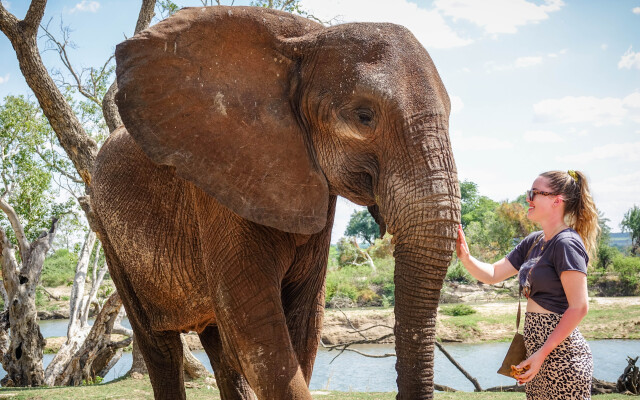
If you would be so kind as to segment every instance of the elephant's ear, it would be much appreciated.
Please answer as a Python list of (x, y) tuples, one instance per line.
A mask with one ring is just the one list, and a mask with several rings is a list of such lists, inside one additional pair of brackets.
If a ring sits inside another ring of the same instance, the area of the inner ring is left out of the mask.
[(266, 9), (220, 6), (180, 10), (177, 14), (117, 46), (116, 52), (118, 91), (116, 100), (126, 128), (145, 153), (156, 163), (175, 167), (178, 175), (192, 182), (239, 215), (255, 222), (291, 232), (308, 234), (320, 231), (326, 224), (329, 192), (326, 179), (313, 160), (307, 140), (293, 112), (290, 100), (291, 84), (295, 62), (283, 55), (283, 43), (317, 29), (322, 29), (320, 25), (303, 18)]

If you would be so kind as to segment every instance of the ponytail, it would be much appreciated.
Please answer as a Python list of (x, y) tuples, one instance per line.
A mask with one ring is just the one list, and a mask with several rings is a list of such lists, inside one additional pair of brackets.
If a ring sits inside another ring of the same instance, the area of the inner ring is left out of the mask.
[(552, 171), (546, 172), (540, 175), (548, 179), (551, 189), (556, 193), (562, 195), (565, 205), (564, 214), (565, 223), (576, 231), (582, 239), (590, 259), (594, 258), (597, 248), (597, 239), (600, 231), (600, 227), (598, 221), (598, 212), (590, 192), (586, 176), (580, 171), (575, 171), (571, 170), (567, 172), (561, 171)]

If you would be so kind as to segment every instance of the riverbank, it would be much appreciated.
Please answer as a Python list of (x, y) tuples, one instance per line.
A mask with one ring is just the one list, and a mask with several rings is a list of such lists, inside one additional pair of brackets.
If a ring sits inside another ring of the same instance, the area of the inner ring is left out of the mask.
[[(441, 304), (437, 315), (436, 336), (442, 342), (476, 343), (511, 340), (514, 332), (517, 307), (517, 300), (503, 300), (497, 301), (465, 302), (475, 313), (462, 316), (449, 316), (442, 312), (456, 304)], [(581, 332), (588, 340), (605, 339), (640, 339), (640, 297), (591, 297), (590, 302), (590, 311), (580, 325)], [(393, 308), (370, 308), (368, 309), (326, 309), (322, 338), (325, 345), (349, 342), (365, 338), (374, 339), (391, 334), (395, 322)], [(47, 338), (46, 352), (56, 352), (63, 343), (65, 338)], [(187, 342), (193, 351), (202, 349), (198, 336), (192, 333), (187, 335)], [(378, 343), (393, 343), (394, 339), (392, 335)]]

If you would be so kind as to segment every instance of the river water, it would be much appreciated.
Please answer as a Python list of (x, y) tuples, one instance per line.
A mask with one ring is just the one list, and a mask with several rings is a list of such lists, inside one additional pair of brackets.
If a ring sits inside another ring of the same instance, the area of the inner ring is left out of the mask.
[[(310, 386), (312, 390), (321, 390), (385, 392), (396, 391), (395, 357), (385, 358), (369, 358), (350, 352), (345, 352), (335, 359), (337, 351), (330, 351), (320, 348), (317, 356)], [(477, 379), (482, 388), (513, 384), (514, 380), (496, 373), (507, 350), (509, 343), (484, 343), (476, 344), (444, 343), (445, 348), (468, 373)], [(595, 340), (589, 342), (594, 358), (594, 376), (598, 379), (615, 382), (627, 365), (626, 356), (636, 357), (640, 355), (640, 340)], [(473, 391), (474, 387), (448, 360), (440, 351), (436, 349), (434, 374), (436, 383), (465, 391)], [(41, 322), (41, 330), (44, 337), (66, 336), (67, 320), (54, 320)], [(130, 368), (132, 360), (131, 353), (125, 353), (120, 360), (104, 379), (109, 381), (124, 375)], [(368, 354), (394, 353), (393, 345), (367, 345), (352, 347)], [(195, 351), (194, 355), (211, 371), (209, 361), (204, 351)], [(54, 356), (53, 354), (44, 354), (45, 368)], [(0, 379), (6, 374), (0, 369)]]

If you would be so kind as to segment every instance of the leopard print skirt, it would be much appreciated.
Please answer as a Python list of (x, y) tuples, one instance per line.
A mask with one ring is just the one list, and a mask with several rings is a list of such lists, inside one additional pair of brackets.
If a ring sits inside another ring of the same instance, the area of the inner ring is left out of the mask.
[[(593, 370), (593, 360), (590, 348), (577, 328), (548, 355), (538, 373), (525, 387), (527, 400), (584, 400), (591, 399), (591, 390)], [(531, 313), (527, 311), (523, 332), (528, 357), (541, 348), (560, 320), (563, 315), (559, 314)]]

